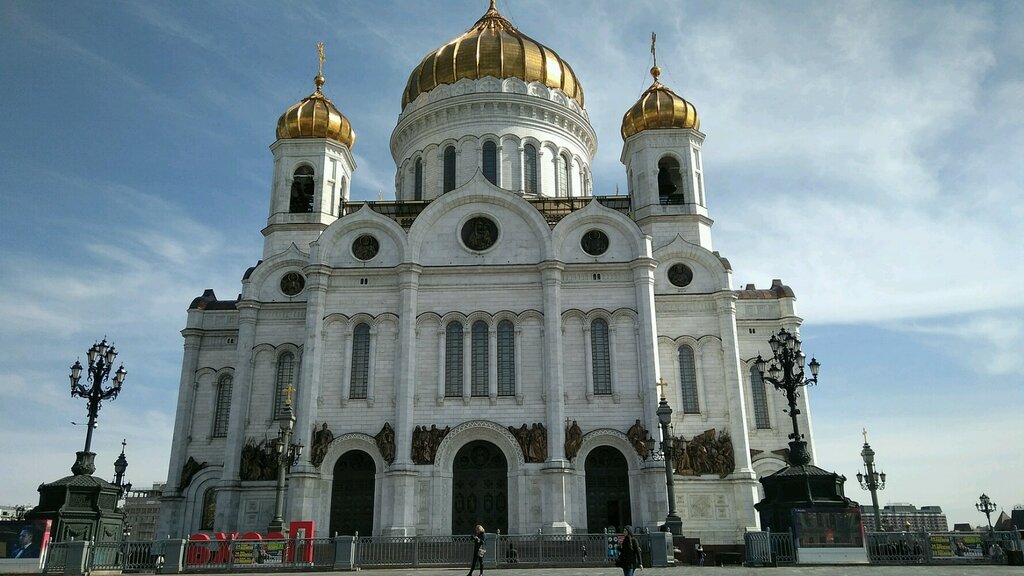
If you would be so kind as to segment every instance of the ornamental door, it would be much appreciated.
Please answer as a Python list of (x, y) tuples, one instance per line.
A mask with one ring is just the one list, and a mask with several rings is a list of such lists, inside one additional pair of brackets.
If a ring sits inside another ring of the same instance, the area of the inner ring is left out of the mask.
[(365, 451), (353, 450), (343, 454), (334, 467), (331, 500), (330, 527), (329, 534), (353, 535), (357, 532), (362, 536), (372, 536), (373, 526), (375, 487), (375, 465), (373, 460)]
[(607, 528), (612, 528), (619, 533), (625, 525), (632, 525), (631, 514), (628, 466), (625, 458), (619, 450), (609, 446), (601, 446), (590, 452), (585, 462), (587, 520), (587, 533), (596, 534), (601, 533)]
[(478, 523), (488, 531), (492, 533), (500, 529), (503, 533), (508, 534), (508, 476), (507, 463), (503, 453), (493, 444), (485, 441), (474, 441), (460, 448), (453, 463), (452, 516), (452, 534), (470, 534)]

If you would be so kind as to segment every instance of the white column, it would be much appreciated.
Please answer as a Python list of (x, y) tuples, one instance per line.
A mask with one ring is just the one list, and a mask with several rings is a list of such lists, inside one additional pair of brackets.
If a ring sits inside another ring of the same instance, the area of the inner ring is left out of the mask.
[(661, 373), (658, 349), (656, 315), (654, 305), (654, 271), (657, 264), (650, 256), (650, 237), (645, 239), (646, 247), (646, 254), (630, 263), (633, 273), (638, 320), (640, 327), (640, 368), (639, 372), (641, 388), (653, 392), (644, 395), (643, 408), (645, 427), (649, 430), (659, 430), (660, 426), (656, 413), (658, 396), (656, 390), (656, 386)]
[(520, 194), (525, 194), (525, 151), (522, 142), (521, 140), (518, 148), (519, 166), (519, 181), (518, 190)]
[[(198, 363), (199, 351), (203, 332), (195, 328), (187, 328), (182, 331), (184, 339), (184, 349), (177, 404), (174, 440), (172, 443), (166, 484), (160, 513), (158, 534), (162, 537), (168, 535), (185, 537), (182, 532), (184, 528), (178, 525), (184, 505), (184, 498), (178, 490), (181, 470), (186, 459), (187, 443), (185, 431), (190, 425), (188, 421), (188, 407), (193, 403), (192, 388)], [(201, 311), (189, 311), (189, 324), (201, 324)], [(232, 410), (238, 409), (233, 405)]]
[(514, 381), (516, 402), (521, 405), (524, 400), (524, 396), (521, 377), (522, 367), (522, 355), (521, 351), (522, 343), (522, 330), (518, 322), (514, 326)]
[(436, 401), (437, 405), (443, 405), (446, 393), (445, 387), (446, 349), (446, 326), (442, 324), (437, 332), (438, 352), (437, 358), (438, 374), (438, 388)]
[(572, 526), (567, 522), (571, 505), (571, 487), (572, 471), (564, 453), (565, 432), (564, 427), (565, 410), (564, 385), (562, 374), (563, 344), (562, 331), (561, 286), (564, 266), (561, 262), (547, 261), (540, 265), (544, 295), (544, 375), (547, 401), (545, 407), (548, 442), (548, 459), (542, 469), (545, 479), (546, 489), (543, 493), (542, 520), (544, 533), (572, 533)]
[(609, 372), (612, 398), (614, 403), (619, 403), (621, 399), (621, 394), (617, 382), (616, 373), (617, 357), (617, 347), (616, 342), (617, 330), (610, 318), (609, 321), (609, 329), (608, 333), (609, 343)]

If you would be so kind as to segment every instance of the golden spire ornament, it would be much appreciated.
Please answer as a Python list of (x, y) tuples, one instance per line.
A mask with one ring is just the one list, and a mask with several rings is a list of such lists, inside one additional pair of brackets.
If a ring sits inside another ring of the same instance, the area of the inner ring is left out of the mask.
[(318, 73), (314, 80), (316, 85), (316, 92), (320, 93), (325, 80), (322, 74), (323, 69), (323, 65), (326, 60), (324, 50), (324, 45), (322, 41), (317, 43), (317, 47), (319, 63), (318, 68)]
[(655, 83), (658, 83), (658, 79), (660, 75), (661, 71), (657, 64), (656, 45), (656, 33), (652, 31), (651, 36), (651, 51), (653, 59), (653, 65), (650, 72), (654, 79)]

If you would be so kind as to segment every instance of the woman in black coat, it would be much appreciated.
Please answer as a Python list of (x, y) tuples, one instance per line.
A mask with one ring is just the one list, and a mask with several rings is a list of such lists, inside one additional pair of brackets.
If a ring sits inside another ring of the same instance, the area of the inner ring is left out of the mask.
[(621, 566), (623, 572), (623, 576), (633, 576), (635, 569), (642, 568), (641, 555), (641, 550), (638, 542), (634, 536), (630, 528), (627, 526), (624, 530), (623, 540), (618, 547), (618, 556), (617, 565)]
[(469, 572), (466, 576), (472, 576), (474, 568), (479, 566), (479, 572), (480, 576), (483, 576), (483, 558), (486, 551), (483, 547), (485, 530), (481, 525), (476, 525), (472, 539), (474, 546), (473, 555)]

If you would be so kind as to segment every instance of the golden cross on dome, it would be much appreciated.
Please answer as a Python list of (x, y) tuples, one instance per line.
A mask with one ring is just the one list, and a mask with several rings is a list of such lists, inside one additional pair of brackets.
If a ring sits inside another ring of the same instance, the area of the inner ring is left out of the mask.
[(661, 376), (656, 384), (659, 389), (660, 394), (661, 398), (665, 398), (665, 389), (668, 385)]
[(651, 51), (653, 59), (653, 63), (655, 67), (657, 66), (656, 51), (656, 33), (652, 31), (651, 38)]
[(322, 76), (323, 65), (326, 60), (324, 50), (324, 45), (322, 41), (317, 43), (317, 48), (319, 59), (318, 76)]

